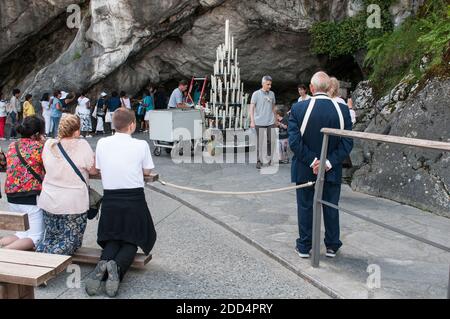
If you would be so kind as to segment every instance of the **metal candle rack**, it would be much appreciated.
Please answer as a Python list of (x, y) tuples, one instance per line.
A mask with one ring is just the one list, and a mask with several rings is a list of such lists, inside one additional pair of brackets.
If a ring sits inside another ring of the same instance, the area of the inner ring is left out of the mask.
[(214, 64), (214, 73), (211, 77), (211, 83), (210, 100), (206, 112), (206, 127), (213, 129), (218, 129), (223, 131), (232, 130), (246, 130), (249, 128), (248, 113), (248, 103), (249, 95), (244, 92), (244, 85), (241, 79), (241, 71), (238, 60), (238, 50), (234, 46), (234, 38), (230, 32), (230, 25), (229, 20), (226, 20), (225, 31), (225, 43), (220, 45), (217, 49), (216, 54), (216, 60)]

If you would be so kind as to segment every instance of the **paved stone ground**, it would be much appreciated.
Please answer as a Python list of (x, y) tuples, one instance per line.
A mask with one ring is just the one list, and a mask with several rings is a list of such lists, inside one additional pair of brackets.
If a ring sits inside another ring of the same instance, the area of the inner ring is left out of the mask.
[[(291, 192), (267, 196), (223, 197), (184, 192), (168, 188), (157, 183), (150, 186), (154, 191), (149, 193), (152, 212), (158, 222), (159, 240), (154, 252), (154, 259), (145, 272), (133, 271), (124, 284), (121, 297), (126, 298), (233, 297), (280, 298), (324, 297), (323, 294), (292, 273), (293, 272), (332, 296), (347, 298), (445, 298), (449, 273), (450, 254), (343, 213), (341, 215), (341, 229), (344, 246), (336, 259), (321, 258), (321, 266), (317, 269), (311, 268), (309, 260), (301, 260), (294, 251), (294, 244), (297, 237), (297, 224), (295, 192)], [(261, 190), (289, 186), (290, 166), (283, 166), (274, 174), (262, 175), (257, 172), (253, 164), (187, 164), (175, 165), (166, 154), (158, 158), (154, 158), (157, 170), (165, 180), (187, 186), (216, 190)], [(450, 247), (450, 220), (398, 203), (353, 192), (349, 187), (344, 186), (341, 203), (343, 207)], [(66, 290), (62, 275), (46, 289), (38, 291), (38, 297), (85, 298), (83, 290)], [(381, 288), (369, 290), (367, 284), (369, 265), (378, 265), (381, 271)], [(95, 245), (95, 224), (90, 224), (85, 241), (86, 247)], [(84, 276), (92, 267), (82, 267)], [(91, 143), (95, 146), (96, 138)]]

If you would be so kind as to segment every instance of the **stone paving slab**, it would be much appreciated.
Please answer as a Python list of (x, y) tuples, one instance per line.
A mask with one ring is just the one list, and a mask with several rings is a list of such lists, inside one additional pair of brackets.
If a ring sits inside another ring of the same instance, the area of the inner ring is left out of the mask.
[[(162, 298), (187, 299), (223, 299), (250, 298), (254, 299), (277, 298), (285, 299), (330, 298), (324, 293), (285, 268), (269, 257), (216, 224), (177, 202), (155, 192), (146, 190), (146, 197), (155, 222), (158, 234), (158, 240), (152, 253), (153, 259), (144, 270), (131, 269), (123, 282), (118, 299), (158, 299)], [(50, 281), (48, 287), (36, 289), (36, 299), (89, 299), (84, 290), (84, 280), (82, 280), (80, 288), (69, 289), (66, 284), (70, 274), (64, 273)], [(89, 221), (82, 246), (97, 248), (96, 239), (97, 221)], [(84, 279), (93, 270), (94, 266), (81, 266), (81, 278)], [(7, 209), (7, 202), (3, 199), (0, 203), (0, 209)], [(101, 186), (97, 180), (93, 184), (96, 189)], [(98, 295), (99, 300), (107, 297)], [(0, 232), (0, 236), (7, 234)]]
[[(450, 261), (450, 254), (446, 252), (341, 212), (341, 229), (344, 246), (337, 259), (331, 260), (324, 257), (324, 247), (322, 247), (321, 267), (317, 269), (311, 268), (309, 260), (305, 261), (299, 258), (294, 251), (295, 241), (298, 235), (295, 192), (284, 193), (267, 196), (215, 196), (181, 191), (169, 188), (156, 183), (152, 187), (175, 198), (181, 199), (206, 215), (225, 225), (286, 266), (313, 282), (331, 295), (344, 298), (446, 298)], [(156, 158), (157, 169), (163, 179), (176, 184), (210, 190), (239, 191), (248, 191), (271, 189), (288, 186), (290, 181), (290, 166), (281, 166), (279, 171), (272, 175), (260, 175), (252, 165), (240, 164), (233, 165), (227, 164), (220, 165), (192, 164), (174, 165), (169, 157)], [(347, 186), (343, 186), (341, 205), (348, 209), (448, 247), (450, 247), (450, 220), (421, 210), (392, 201), (354, 192)], [(372, 290), (367, 287), (368, 265), (378, 265), (381, 270), (381, 288)]]

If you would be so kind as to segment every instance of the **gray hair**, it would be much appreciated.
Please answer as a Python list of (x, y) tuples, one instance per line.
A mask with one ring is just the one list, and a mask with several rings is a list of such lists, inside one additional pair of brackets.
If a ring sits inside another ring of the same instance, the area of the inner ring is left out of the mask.
[(323, 92), (327, 92), (330, 86), (330, 78), (325, 72), (321, 71), (313, 75), (312, 79), (311, 80), (311, 84), (315, 89), (317, 91)]
[(265, 76), (262, 78), (262, 84), (264, 85), (265, 82), (271, 82), (273, 81), (271, 76), (267, 76), (269, 75)]

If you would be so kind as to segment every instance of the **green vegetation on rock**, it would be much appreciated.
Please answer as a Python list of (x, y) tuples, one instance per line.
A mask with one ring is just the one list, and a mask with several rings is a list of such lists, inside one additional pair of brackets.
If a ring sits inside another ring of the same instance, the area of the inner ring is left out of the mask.
[(370, 4), (378, 4), (381, 8), (382, 29), (371, 29), (367, 27), (367, 19), (369, 15), (365, 9), (355, 16), (336, 22), (326, 22), (316, 23), (311, 30), (312, 38), (312, 51), (317, 54), (324, 54), (334, 58), (345, 55), (352, 55), (361, 50), (367, 50), (365, 64), (376, 96), (380, 97), (388, 92), (405, 76), (412, 74), (413, 81), (424, 79), (427, 75), (448, 74), (448, 53), (450, 38), (450, 7), (447, 0), (429, 0), (421, 7), (417, 15), (406, 19), (400, 27), (393, 28), (389, 8), (396, 0), (378, 1), (369, 0), (364, 2), (365, 7)]

